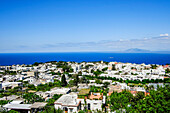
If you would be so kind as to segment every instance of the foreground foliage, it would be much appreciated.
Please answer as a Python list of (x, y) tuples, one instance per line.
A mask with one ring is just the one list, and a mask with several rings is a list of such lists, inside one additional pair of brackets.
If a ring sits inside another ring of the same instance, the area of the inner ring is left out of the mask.
[(56, 109), (52, 106), (48, 107), (45, 107), (45, 110), (38, 113), (63, 113), (63, 110), (59, 109)]
[(140, 99), (140, 97), (136, 102), (135, 100), (133, 104), (132, 102), (132, 106), (128, 109), (126, 110), (133, 112), (156, 112), (160, 113), (161, 111), (161, 113), (170, 112), (170, 86), (165, 86), (167, 87), (162, 87), (164, 88), (160, 87), (156, 90), (158, 91), (152, 90), (150, 90), (150, 96), (146, 96), (144, 99)]
[(153, 90), (150, 90), (150, 95), (144, 96), (144, 93), (140, 92), (135, 96), (131, 96), (133, 95), (131, 93), (127, 91), (124, 91), (120, 93), (113, 92), (115, 93), (111, 94), (109, 102), (108, 102), (110, 106), (111, 111), (116, 111), (116, 110), (120, 111), (124, 109), (126, 109), (126, 112), (133, 112), (137, 113), (139, 112), (143, 113), (148, 112), (157, 112), (161, 113), (170, 112), (170, 86), (168, 85), (164, 86), (166, 87), (158, 87), (157, 91)]

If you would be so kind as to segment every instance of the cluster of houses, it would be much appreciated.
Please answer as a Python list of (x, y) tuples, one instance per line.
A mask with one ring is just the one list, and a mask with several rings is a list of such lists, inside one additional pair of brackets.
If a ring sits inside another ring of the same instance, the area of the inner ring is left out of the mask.
[(78, 94), (76, 93), (72, 93), (64, 95), (63, 95), (56, 101), (54, 103), (55, 108), (57, 109), (59, 108), (69, 113), (77, 112), (77, 111), (86, 109), (89, 110), (95, 111), (98, 110), (102, 111), (102, 105), (105, 104), (106, 98), (106, 97), (99, 93), (92, 93), (92, 91), (89, 95), (90, 90), (88, 89), (82, 89)]
[[(60, 98), (54, 102), (54, 106), (57, 110), (59, 108), (69, 113), (77, 112), (85, 109), (93, 111), (97, 110), (102, 111), (102, 107), (106, 102), (106, 96), (110, 96), (113, 91), (117, 92), (121, 92), (124, 90), (128, 90), (135, 96), (139, 92), (144, 92), (146, 96), (150, 94), (148, 93), (144, 87), (140, 87), (136, 86), (131, 88), (129, 84), (117, 82), (113, 82), (112, 80), (101, 80), (100, 84), (96, 83), (96, 80), (88, 80), (88, 83), (79, 83), (76, 88), (78, 90), (74, 91), (72, 90), (76, 87), (63, 88), (56, 87), (44, 92), (42, 91), (31, 91), (41, 97), (46, 101), (53, 97), (56, 94), (63, 94)], [(163, 79), (169, 75), (165, 73), (165, 69), (170, 68), (170, 65), (163, 66), (161, 65), (154, 65), (154, 69), (152, 65), (140, 64), (124, 63), (112, 62), (106, 63), (102, 61), (100, 62), (84, 62), (80, 63), (72, 62), (67, 62), (67, 66), (68, 66), (73, 70), (68, 74), (79, 74), (86, 75), (95, 76), (94, 72), (99, 71), (103, 72), (97, 76), (104, 77), (114, 77), (118, 79), (127, 80), (138, 80), (142, 81), (144, 79)], [(43, 63), (36, 66), (30, 65), (20, 65), (4, 66), (0, 66), (0, 90), (5, 90), (12, 89), (16, 87), (22, 87), (24, 81), (29, 83), (27, 84), (33, 84), (34, 86), (38, 86), (41, 84), (45, 84), (51, 82), (53, 83), (56, 79), (61, 81), (61, 75), (56, 74), (58, 73), (65, 74), (68, 84), (71, 79), (68, 75), (64, 73), (64, 69), (60, 67), (53, 63)], [(10, 102), (2, 107), (3, 109), (10, 110), (16, 110), (20, 112), (37, 113), (35, 112), (40, 111), (46, 106), (47, 102), (36, 102), (32, 104), (24, 104), (24, 99), (19, 96), (15, 95), (11, 95), (0, 98), (0, 100), (10, 100)], [(99, 87), (103, 86), (105, 82), (109, 83), (107, 87), (108, 87), (109, 91), (108, 90), (107, 95), (103, 95), (103, 93), (99, 92), (91, 92), (90, 89), (91, 86)], [(160, 83), (151, 83), (147, 85), (149, 86), (153, 85), (156, 90), (157, 85), (162, 86), (164, 85)]]
[[(42, 91), (34, 92), (36, 94), (45, 99), (45, 101), (53, 97), (54, 94), (62, 94), (62, 95), (59, 99), (54, 102), (54, 105), (55, 109), (61, 109), (66, 112), (68, 113), (72, 113), (76, 112), (76, 113), (81, 110), (88, 109), (86, 110), (97, 111), (103, 111), (102, 106), (106, 104), (106, 96), (110, 96), (113, 92), (121, 92), (126, 89), (127, 90), (129, 90), (134, 96), (138, 93), (136, 92), (144, 92), (145, 96), (150, 94), (142, 87), (130, 87), (125, 83), (114, 82), (108, 86), (109, 90), (107, 94), (107, 95), (104, 96), (103, 93), (97, 92), (91, 92), (88, 86), (88, 85), (83, 84), (85, 85), (83, 87), (81, 83), (80, 86), (82, 86), (77, 92), (73, 92), (72, 93), (71, 88), (54, 88), (49, 91), (43, 92)], [(3, 106), (3, 109), (10, 110), (15, 110), (21, 112), (31, 113), (35, 113), (38, 111), (44, 110), (43, 109), (47, 103), (45, 102), (36, 102), (32, 104), (24, 104), (24, 100), (22, 97), (15, 95), (11, 95), (1, 98), (0, 99), (1, 100), (9, 100), (13, 101)], [(148, 85), (154, 85), (152, 86), (157, 87), (157, 85), (163, 86), (163, 84), (152, 83)], [(109, 111), (109, 108), (104, 108), (108, 111)]]
[[(121, 78), (124, 80), (134, 80), (153, 79), (164, 79), (165, 71), (165, 69), (170, 68), (169, 64), (164, 66), (160, 65), (154, 65), (157, 67), (153, 68), (152, 69), (152, 65), (148, 64), (149, 65), (144, 64), (140, 64), (124, 63), (113, 62), (105, 63), (101, 61), (101, 62), (94, 63), (86, 62), (79, 63), (71, 62), (67, 62), (67, 65), (71, 67), (73, 70), (73, 72), (69, 72), (69, 74), (77, 74), (81, 71), (82, 75), (89, 75), (94, 76), (94, 74), (93, 72), (98, 70), (102, 71), (102, 69), (107, 68), (104, 72), (105, 73), (98, 75), (100, 76), (113, 77), (120, 79)], [(27, 81), (31, 84), (37, 85), (54, 81), (55, 78), (60, 79), (58, 75), (57, 74), (52, 76), (51, 72), (60, 73), (64, 73), (63, 69), (54, 64), (50, 63), (44, 63), (42, 64), (37, 65), (39, 66), (25, 65), (20, 65), (4, 66), (0, 66), (0, 82), (4, 82), (11, 81), (15, 82), (21, 80)], [(17, 73), (15, 75), (7, 74), (4, 75), (3, 73), (7, 72), (5, 70), (11, 71)], [(113, 68), (114, 65), (114, 70)]]

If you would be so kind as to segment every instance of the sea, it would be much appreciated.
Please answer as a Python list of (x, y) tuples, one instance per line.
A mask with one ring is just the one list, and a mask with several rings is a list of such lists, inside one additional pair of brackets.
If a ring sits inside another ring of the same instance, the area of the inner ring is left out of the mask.
[(57, 61), (70, 61), (81, 62), (85, 61), (86, 62), (98, 61), (115, 62), (130, 63), (143, 64), (141, 63), (150, 64), (170, 64), (170, 54), (166, 54), (150, 53), (109, 53), (85, 52), (77, 52), (73, 53), (0, 53), (0, 64), (1, 66), (5, 65), (22, 64), (32, 64), (36, 62), (40, 62)]

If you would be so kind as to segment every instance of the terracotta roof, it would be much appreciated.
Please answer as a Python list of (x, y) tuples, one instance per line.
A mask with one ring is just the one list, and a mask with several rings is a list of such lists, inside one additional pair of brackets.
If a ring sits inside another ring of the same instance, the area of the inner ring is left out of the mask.
[(89, 94), (89, 99), (93, 99), (91, 100), (96, 99), (102, 99), (103, 97), (103, 93), (101, 96), (99, 93), (95, 93), (93, 94), (92, 92), (90, 96)]

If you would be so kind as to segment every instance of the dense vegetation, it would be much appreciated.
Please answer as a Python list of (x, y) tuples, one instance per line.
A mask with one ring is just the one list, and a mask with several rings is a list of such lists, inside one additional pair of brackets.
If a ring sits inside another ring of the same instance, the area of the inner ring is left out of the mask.
[(4, 75), (8, 74), (11, 75), (16, 75), (18, 73), (15, 71), (11, 71), (5, 70), (4, 72), (0, 72), (0, 74)]
[(63, 110), (59, 109), (55, 109), (54, 106), (48, 106), (50, 107), (46, 106), (45, 108), (46, 109), (40, 112), (37, 113), (63, 113)]
[(105, 95), (106, 96), (109, 90), (109, 88), (100, 87), (92, 86), (90, 88), (90, 92), (99, 92), (104, 94), (102, 95)]
[[(137, 80), (128, 80), (118, 79), (114, 77), (110, 77), (98, 76), (103, 73), (108, 69), (107, 67), (102, 69), (103, 70), (95, 70), (97, 71), (91, 70), (91, 71), (95, 76), (86, 75), (82, 75), (82, 71), (77, 74), (72, 74), (74, 75), (69, 74), (69, 72), (73, 72), (73, 69), (69, 66), (67, 62), (64, 62), (60, 61), (58, 62), (51, 62), (51, 63), (56, 65), (58, 67), (56, 68), (61, 68), (63, 69), (63, 73), (51, 71), (50, 73), (53, 75), (57, 75), (61, 76), (61, 81), (55, 79), (53, 83), (51, 82), (45, 84), (41, 84), (37, 86), (31, 85), (33, 84), (28, 84), (28, 82), (23, 82), (23, 87), (27, 88), (25, 92), (24, 90), (23, 92), (22, 87), (16, 87), (13, 89), (9, 89), (5, 91), (3, 90), (0, 91), (0, 97), (2, 97), (10, 95), (21, 95), (25, 99), (25, 103), (30, 104), (34, 103), (35, 102), (45, 102), (45, 99), (33, 93), (28, 93), (29, 90), (40, 91), (44, 91), (42, 92), (48, 91), (55, 87), (67, 87), (78, 86), (78, 83), (89, 83), (89, 80), (95, 80), (95, 83), (100, 84), (104, 84), (103, 85), (102, 87), (91, 86), (90, 88), (90, 92), (98, 92), (103, 93), (103, 95), (107, 96), (108, 90), (109, 90), (108, 85), (111, 84), (107, 82), (103, 83), (102, 82), (102, 80), (110, 80), (117, 81), (122, 83), (133, 84), (130, 86), (134, 86), (134, 84), (140, 84), (137, 86), (147, 86), (144, 84), (151, 83), (170, 83), (170, 78), (166, 78), (163, 80), (159, 79), (153, 80), (145, 79), (141, 81)], [(108, 97), (106, 97), (107, 99), (106, 104), (103, 108), (106, 108), (106, 105), (112, 111), (115, 111), (122, 112), (122, 111), (138, 113), (141, 112), (143, 113), (148, 112), (159, 112), (163, 113), (166, 112), (170, 112), (170, 86), (166, 85), (165, 87), (158, 87), (157, 90), (153, 90), (153, 88), (147, 89), (147, 92), (149, 89), (150, 95), (144, 96), (146, 95), (142, 92), (138, 92), (135, 97), (128, 91), (124, 90), (124, 91), (119, 93), (115, 92), (114, 92)], [(63, 111), (59, 109), (55, 110), (54, 107), (54, 103), (57, 99), (61, 97), (63, 95), (59, 95), (55, 94), (53, 97), (47, 100), (47, 104), (45, 108), (41, 113), (62, 113)], [(0, 73), (1, 74), (6, 74), (15, 75), (18, 73), (14, 71), (5, 71)], [(9, 101), (4, 100), (0, 100), (0, 105), (4, 105), (8, 103)], [(43, 64), (42, 62), (38, 63), (39, 62), (35, 62), (32, 66), (38, 66), (39, 64)], [(8, 112), (3, 111), (5, 112), (3, 113), (17, 113), (16, 111), (12, 110)], [(157, 69), (157, 65), (151, 65), (152, 70), (153, 69)], [(92, 65), (88, 65), (84, 67), (81, 68), (90, 69), (88, 68), (94, 65)], [(170, 73), (170, 68), (166, 68), (166, 73)], [(67, 75), (71, 80), (67, 83), (66, 79)], [(112, 65), (112, 70), (116, 70), (116, 69), (115, 65)], [(78, 112), (80, 113), (84, 113), (88, 111), (84, 111), (82, 110)], [(133, 66), (132, 69), (136, 69)], [(119, 71), (119, 73), (123, 72)], [(136, 74), (131, 73), (134, 75)]]
[(151, 112), (166, 113), (170, 112), (170, 86), (168, 85), (164, 86), (166, 87), (158, 87), (157, 91), (153, 90), (150, 90), (150, 95), (144, 96), (144, 93), (140, 92), (135, 96), (131, 96), (133, 95), (131, 93), (127, 91), (122, 91), (124, 92), (118, 93), (114, 92), (110, 97), (110, 101), (108, 101), (109, 106), (110, 104), (110, 109), (113, 111), (117, 110), (119, 111), (126, 110), (128, 112), (136, 112), (134, 113), (142, 112), (140, 113)]
[(41, 91), (45, 91), (43, 92), (48, 91), (51, 89), (55, 87), (62, 87), (61, 84), (62, 83), (58, 80), (54, 80), (53, 84), (52, 82), (50, 82), (45, 84), (41, 84), (36, 87), (32, 84), (25, 84), (24, 86), (29, 88), (26, 90), (30, 90)]
[(11, 101), (9, 100), (0, 100), (0, 106), (7, 104), (7, 103)]
[(33, 93), (27, 93), (23, 95), (24, 100), (25, 98), (25, 103), (29, 104), (33, 104), (35, 102), (43, 102), (44, 100), (44, 99), (37, 95)]
[(20, 113), (14, 110), (6, 111), (7, 110), (3, 110), (1, 111), (0, 112), (1, 113)]
[(62, 95), (63, 94), (58, 94), (60, 95), (56, 94), (53, 96), (54, 97), (48, 100), (47, 101), (47, 106), (53, 106), (55, 101), (61, 97)]
[(5, 97), (3, 96), (16, 95), (22, 94), (20, 85), (19, 87), (16, 87), (12, 89), (4, 90), (0, 90), (0, 98)]

